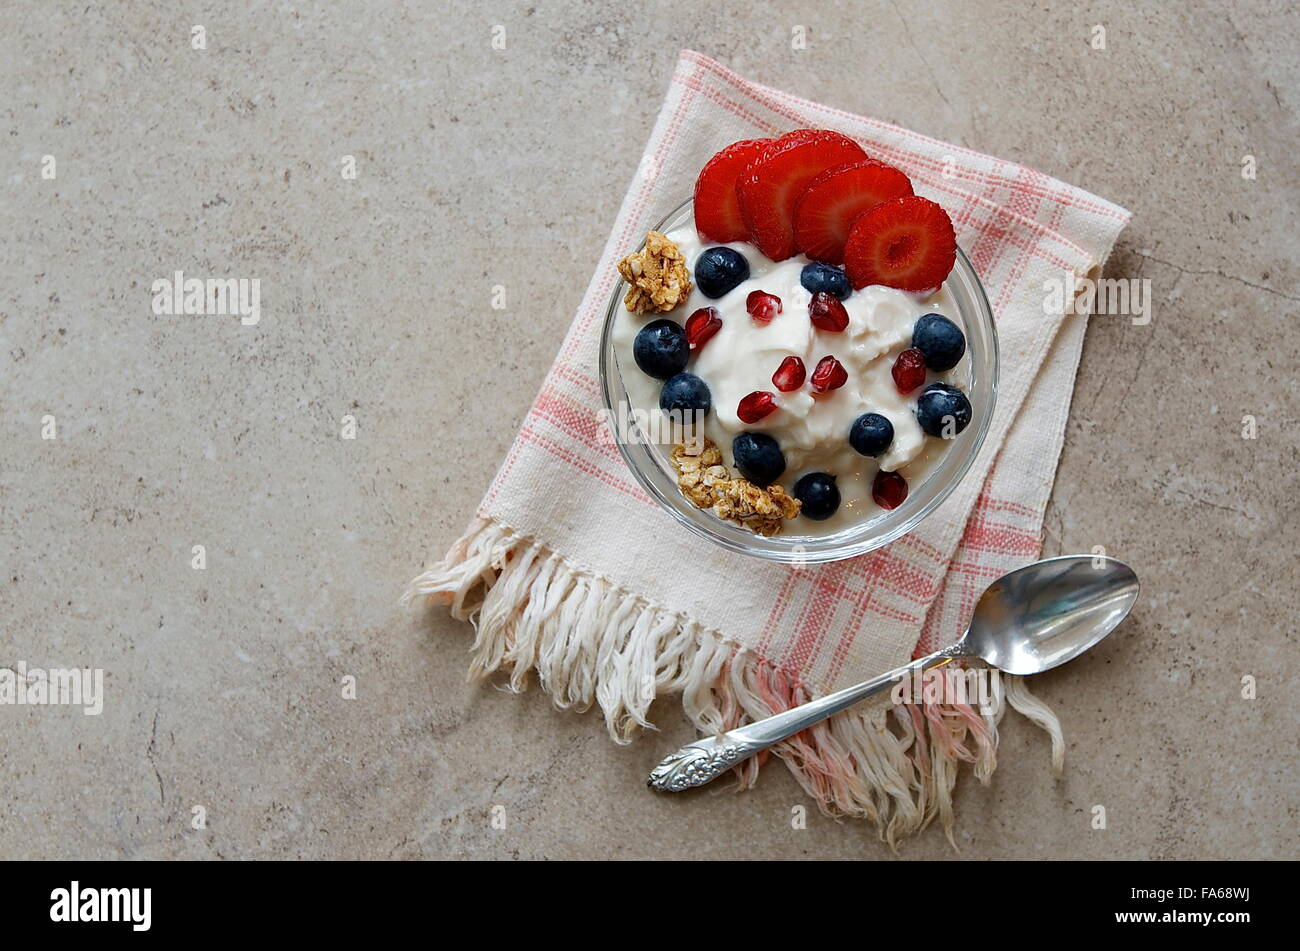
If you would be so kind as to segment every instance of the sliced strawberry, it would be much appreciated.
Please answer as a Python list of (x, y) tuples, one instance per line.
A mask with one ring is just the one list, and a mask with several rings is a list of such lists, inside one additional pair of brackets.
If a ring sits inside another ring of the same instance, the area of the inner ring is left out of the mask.
[(811, 259), (836, 264), (843, 260), (844, 250), (852, 224), (858, 216), (881, 202), (913, 194), (911, 182), (904, 173), (892, 166), (872, 160), (829, 168), (810, 182), (795, 206), (794, 219), (796, 247)]
[(870, 285), (882, 285), (910, 291), (923, 291), (937, 287), (946, 279), (955, 262), (956, 240), (950, 217), (938, 204), (918, 196), (908, 196), (885, 201), (864, 213), (853, 223), (845, 251), (845, 269), (855, 290)]
[(783, 260), (795, 254), (794, 208), (801, 194), (810, 181), (828, 168), (868, 159), (861, 147), (844, 135), (827, 130), (801, 129), (786, 134), (767, 145), (738, 178), (737, 187), (740, 210), (752, 240), (766, 256), (775, 261)]
[(717, 153), (705, 164), (697, 178), (694, 195), (694, 214), (697, 231), (702, 239), (721, 243), (748, 240), (749, 232), (741, 216), (736, 191), (737, 179), (744, 170), (773, 139), (755, 139), (736, 142)]

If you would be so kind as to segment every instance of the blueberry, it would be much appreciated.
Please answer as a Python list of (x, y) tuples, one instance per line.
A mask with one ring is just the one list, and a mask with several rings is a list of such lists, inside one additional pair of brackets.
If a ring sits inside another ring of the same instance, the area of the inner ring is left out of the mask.
[(945, 371), (955, 367), (965, 352), (966, 342), (962, 332), (950, 319), (935, 313), (922, 315), (915, 323), (912, 336), (912, 347), (921, 350), (928, 368), (937, 371)]
[(749, 264), (744, 256), (731, 248), (718, 246), (705, 249), (697, 259), (694, 270), (695, 282), (699, 289), (706, 297), (715, 299), (723, 296), (748, 278), (750, 274)]
[[(972, 411), (971, 405), (965, 394), (955, 387), (944, 383), (933, 383), (923, 389), (918, 399), (916, 415), (919, 424), (924, 431), (933, 436), (944, 437), (961, 433), (971, 421)], [(946, 424), (949, 417), (953, 419), (953, 427), (949, 433), (945, 433)]]
[(845, 271), (821, 262), (813, 262), (804, 266), (801, 272), (801, 285), (812, 294), (821, 291), (827, 292), (842, 300), (847, 299), (851, 292), (851, 286)]
[(706, 383), (697, 376), (686, 372), (679, 372), (665, 382), (661, 390), (659, 402), (660, 408), (666, 412), (678, 411), (683, 414), (683, 420), (688, 412), (698, 410), (706, 416), (711, 408), (711, 393)]
[(837, 511), (841, 500), (840, 493), (836, 485), (835, 477), (826, 473), (816, 472), (804, 475), (793, 486), (793, 495), (802, 502), (801, 514), (811, 519), (819, 521), (827, 519)]
[(688, 340), (682, 327), (669, 319), (658, 319), (647, 324), (638, 332), (633, 345), (633, 353), (635, 361), (641, 370), (652, 377), (665, 380), (685, 369), (690, 353)]
[(779, 478), (785, 469), (786, 461), (777, 441), (765, 433), (744, 432), (733, 439), (732, 452), (736, 467), (745, 478), (756, 485), (765, 486)]
[(864, 456), (877, 457), (884, 453), (890, 446), (894, 437), (894, 428), (890, 420), (884, 416), (876, 413), (865, 413), (857, 418), (851, 426), (849, 434), (849, 442), (854, 450)]

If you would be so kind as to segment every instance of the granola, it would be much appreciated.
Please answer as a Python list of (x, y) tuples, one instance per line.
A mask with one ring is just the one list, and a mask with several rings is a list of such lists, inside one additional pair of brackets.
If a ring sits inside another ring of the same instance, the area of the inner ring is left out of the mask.
[(802, 502), (790, 496), (778, 485), (760, 487), (743, 478), (733, 478), (722, 460), (721, 452), (712, 441), (705, 439), (702, 451), (692, 455), (684, 444), (676, 446), (671, 455), (673, 463), (678, 472), (678, 484), (684, 496), (698, 508), (709, 509), (719, 518), (739, 524), (762, 536), (772, 536), (782, 531), (784, 519), (792, 519), (799, 514)]
[(665, 313), (672, 310), (687, 298), (693, 287), (684, 258), (675, 243), (660, 232), (652, 231), (647, 234), (645, 249), (627, 256), (618, 263), (617, 267), (620, 274), (630, 287), (624, 299), (625, 308), (634, 313), (655, 312)]

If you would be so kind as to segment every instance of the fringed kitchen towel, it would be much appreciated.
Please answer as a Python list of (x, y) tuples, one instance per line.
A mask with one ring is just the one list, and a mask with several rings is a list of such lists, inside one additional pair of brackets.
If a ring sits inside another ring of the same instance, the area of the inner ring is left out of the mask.
[[(648, 721), (650, 703), (661, 693), (679, 694), (685, 713), (704, 734), (723, 731), (873, 676), (958, 638), (982, 589), (997, 575), (1034, 559), (1059, 455), (1087, 316), (1045, 310), (1046, 289), (1070, 276), (1095, 276), (1130, 215), (1121, 207), (1035, 171), (750, 82), (696, 52), (683, 51), (633, 183), (560, 352), (471, 525), (442, 560), (419, 575), (408, 594), (446, 602), (455, 618), (476, 621), (471, 672), (476, 677), (507, 673), (512, 689), (524, 690), (531, 670), (561, 707), (601, 707), (612, 739), (627, 743)], [(597, 359), (602, 317), (618, 278), (614, 263), (638, 246), (649, 229), (691, 192), (697, 171), (714, 152), (734, 140), (779, 134), (798, 127), (834, 128), (909, 175), (917, 192), (942, 204), (989, 295), (1000, 335), (1001, 371), (996, 413), (982, 453), (955, 493), (914, 532), (869, 555), (821, 566), (787, 567), (729, 553), (685, 531), (643, 492), (604, 432)], [(1049, 732), (1053, 766), (1063, 764), (1063, 742), (1057, 718), (1018, 678), (1003, 677), (988, 707), (957, 703), (859, 706), (836, 716), (773, 749), (827, 813), (870, 818), (890, 844), (939, 818), (952, 839), (952, 792), (961, 762), (986, 781), (995, 767), (998, 722), (1008, 704)], [(754, 758), (736, 769), (742, 786), (754, 783), (761, 762)]]

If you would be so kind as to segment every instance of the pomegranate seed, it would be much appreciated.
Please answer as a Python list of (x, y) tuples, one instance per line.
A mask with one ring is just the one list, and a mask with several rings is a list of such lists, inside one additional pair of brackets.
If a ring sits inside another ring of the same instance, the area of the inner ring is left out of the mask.
[(924, 383), (926, 378), (926, 369), (924, 355), (920, 349), (913, 348), (901, 351), (891, 370), (891, 375), (900, 394), (908, 394)]
[(777, 406), (774, 394), (766, 391), (755, 391), (747, 395), (740, 400), (737, 413), (742, 422), (749, 424), (756, 423), (776, 410)]
[(792, 355), (785, 358), (772, 376), (773, 383), (780, 392), (791, 392), (800, 388), (805, 381), (806, 371), (803, 361), (797, 356)]
[(885, 509), (893, 509), (900, 505), (906, 498), (908, 494), (908, 486), (906, 481), (902, 476), (895, 472), (878, 471), (873, 482), (872, 491), (872, 498), (881, 507)]
[(766, 324), (783, 311), (782, 303), (779, 297), (761, 290), (756, 290), (749, 293), (746, 299), (746, 307), (748, 312), (757, 323)]
[(712, 307), (701, 307), (689, 316), (685, 324), (685, 335), (691, 350), (699, 349), (721, 329), (722, 323), (718, 311)]
[(833, 295), (824, 291), (819, 291), (813, 294), (809, 307), (810, 319), (814, 326), (822, 330), (832, 332), (841, 332), (848, 326), (849, 317), (843, 303)]
[(847, 372), (841, 363), (834, 357), (828, 355), (819, 361), (810, 378), (811, 386), (815, 394), (821, 394), (839, 388), (847, 382)]

